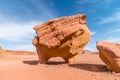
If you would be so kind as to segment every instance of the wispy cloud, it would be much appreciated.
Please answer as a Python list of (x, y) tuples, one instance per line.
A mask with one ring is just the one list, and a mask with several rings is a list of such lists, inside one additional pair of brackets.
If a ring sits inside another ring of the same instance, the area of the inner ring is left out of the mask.
[[(40, 15), (36, 17), (41, 17), (39, 21), (38, 20), (28, 21), (24, 22), (17, 19), (22, 19), (20, 18), (16, 19), (15, 17), (8, 14), (7, 15), (3, 14), (0, 11), (0, 46), (2, 46), (6, 49), (25, 50), (34, 50), (34, 47), (31, 42), (32, 42), (32, 38), (36, 35), (35, 30), (34, 32), (33, 28), (36, 24), (40, 23), (45, 20), (49, 19), (54, 18), (56, 17), (55, 12), (54, 12), (46, 5), (47, 4), (43, 2), (45, 1), (36, 1), (32, 0), (28, 2), (34, 7), (34, 9), (32, 8), (31, 7), (29, 11), (29, 7), (23, 6), (22, 9), (23, 9), (27, 12), (26, 14), (27, 16), (27, 13), (30, 13), (31, 16), (31, 13), (34, 11), (39, 13), (36, 13)], [(55, 5), (52, 2), (51, 6)], [(18, 15), (17, 17), (22, 17)], [(32, 9), (32, 12), (31, 11)], [(42, 17), (43, 16), (45, 17)], [(40, 21), (41, 20), (43, 21)]]
[(32, 44), (31, 43), (32, 39), (36, 34), (34, 30), (33, 31), (33, 27), (37, 24), (41, 22), (42, 21), (35, 21), (25, 22), (21, 22), (17, 20), (9, 19), (11, 18), (5, 19), (6, 18), (5, 14), (4, 16), (0, 17), (0, 46), (2, 46), (6, 49), (13, 49), (18, 50), (16, 49), (20, 50), (19, 49), (23, 50), (21, 49), (26, 50), (34, 50), (34, 48)]
[(114, 38), (111, 38), (104, 41), (116, 42), (120, 43), (120, 38), (112, 37)]
[(107, 7), (111, 5), (113, 3), (118, 1), (110, 0), (105, 0), (100, 2), (99, 0), (78, 0), (77, 3), (80, 4), (88, 3), (93, 4), (99, 3), (100, 5), (97, 5), (95, 6), (97, 7), (101, 5), (104, 5), (100, 7), (102, 7), (106, 6)]
[[(103, 9), (103, 8), (109, 8), (111, 6), (111, 4), (116, 3), (117, 2), (117, 0), (103, 0), (103, 1), (99, 1), (99, 0), (76, 0), (76, 3), (79, 4), (80, 7), (85, 8), (83, 10), (87, 10), (88, 12), (90, 11), (93, 10), (94, 12), (97, 11), (97, 10), (102, 8)], [(99, 4), (99, 5), (96, 5), (96, 4)], [(84, 7), (86, 5), (87, 7)], [(88, 11), (88, 10), (90, 10)], [(80, 5), (81, 5), (81, 6)], [(82, 6), (83, 6), (83, 7)]]
[[(45, 3), (41, 1), (41, 2), (36, 1), (32, 0), (29, 2), (32, 2), (30, 3), (36, 7), (36, 9), (40, 10), (38, 11), (44, 14), (44, 16), (51, 18), (55, 18), (56, 16), (54, 11), (51, 10), (53, 9), (51, 9), (46, 5), (45, 4)], [(49, 4), (52, 6), (55, 4), (53, 2)]]
[[(13, 47), (9, 46), (8, 49), (15, 50), (26, 50), (35, 51), (35, 47), (31, 44), (20, 44), (16, 46), (11, 46)], [(12, 48), (9, 48), (10, 47)], [(7, 49), (7, 48), (6, 47), (6, 49)]]
[(114, 33), (119, 32), (120, 32), (120, 29), (117, 29), (111, 32), (116, 32)]
[(35, 31), (34, 33), (33, 26), (38, 22), (33, 22), (35, 21), (31, 22), (23, 23), (8, 21), (5, 22), (1, 24), (0, 25), (0, 39), (7, 40), (22, 40), (20, 39), (25, 40), (26, 38), (30, 38), (33, 34), (34, 36)]
[(95, 35), (97, 33), (95, 32), (90, 32), (91, 35)]
[(103, 19), (99, 22), (99, 24), (103, 24), (107, 23), (116, 22), (120, 21), (120, 11), (117, 12)]

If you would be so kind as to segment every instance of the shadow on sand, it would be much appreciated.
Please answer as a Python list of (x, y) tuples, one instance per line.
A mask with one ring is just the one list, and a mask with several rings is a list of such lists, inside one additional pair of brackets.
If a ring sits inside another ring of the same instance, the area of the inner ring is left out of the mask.
[[(21, 61), (25, 64), (31, 65), (35, 65), (39, 64), (39, 60), (30, 60), (28, 61)], [(66, 64), (66, 62), (62, 62), (58, 61), (60, 62), (56, 61), (49, 61), (45, 64), (50, 65), (57, 65)]]
[(37, 60), (31, 60), (29, 61), (21, 61), (25, 64), (34, 65), (36, 65), (40, 62)]
[[(88, 71), (99, 72), (106, 72), (106, 70), (105, 65), (99, 64), (87, 64), (83, 63), (85, 64), (81, 63), (79, 64), (70, 64), (67, 66), (71, 67), (84, 70)], [(66, 62), (62, 61), (61, 62), (59, 61), (60, 62), (56, 61), (50, 61), (45, 64), (47, 65), (55, 65), (68, 64)], [(35, 65), (39, 64), (39, 61), (38, 60), (31, 60), (27, 61), (21, 61), (25, 64), (31, 65)]]
[(60, 62), (56, 61), (49, 61), (48, 60), (47, 65), (56, 65), (67, 64), (67, 63), (63, 61), (64, 62), (60, 61), (62, 62), (58, 61)]
[(69, 66), (74, 68), (81, 69), (89, 71), (98, 72), (105, 72), (106, 70), (105, 65), (99, 64), (85, 64), (79, 63), (81, 64), (70, 64)]

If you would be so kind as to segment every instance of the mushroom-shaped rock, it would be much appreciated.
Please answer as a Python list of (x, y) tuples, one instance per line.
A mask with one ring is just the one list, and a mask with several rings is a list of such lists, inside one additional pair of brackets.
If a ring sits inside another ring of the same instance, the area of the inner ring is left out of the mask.
[(6, 54), (7, 53), (1, 46), (0, 49), (0, 54)]
[(120, 72), (120, 44), (119, 43), (107, 42), (103, 41), (99, 41), (98, 43), (97, 41), (97, 48), (99, 52), (99, 55), (103, 62), (106, 63), (108, 69), (110, 70), (114, 70), (116, 72)]
[(90, 38), (90, 33), (86, 25), (86, 22), (84, 20), (86, 16), (82, 14), (78, 14), (78, 15), (71, 16), (59, 18), (48, 21), (42, 24), (40, 24), (34, 27), (35, 32), (36, 30), (37, 35), (33, 40), (32, 42), (35, 47), (36, 47), (37, 53), (39, 57), (40, 61), (40, 63), (45, 63), (52, 57), (61, 57), (67, 62), (69, 62), (69, 59), (76, 55), (76, 54), (82, 50), (85, 45), (86, 45)]

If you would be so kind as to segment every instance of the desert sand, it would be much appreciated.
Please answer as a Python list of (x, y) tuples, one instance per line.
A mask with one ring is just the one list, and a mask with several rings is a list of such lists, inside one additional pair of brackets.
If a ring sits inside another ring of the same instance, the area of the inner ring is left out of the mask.
[(0, 54), (0, 80), (120, 80), (120, 73), (117, 73), (106, 70), (105, 65), (100, 59), (98, 54), (84, 53), (86, 54), (78, 54), (74, 59), (74, 63), (72, 64), (66, 64), (63, 59), (58, 57), (54, 58), (51, 58), (47, 64), (39, 64), (38, 57), (36, 53), (27, 51), (10, 51), (9, 49), (8, 54)]

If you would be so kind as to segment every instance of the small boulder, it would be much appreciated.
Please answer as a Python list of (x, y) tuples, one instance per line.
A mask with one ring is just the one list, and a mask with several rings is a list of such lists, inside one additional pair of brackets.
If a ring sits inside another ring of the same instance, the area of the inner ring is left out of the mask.
[(7, 53), (1, 46), (0, 49), (0, 54), (6, 54)]
[(78, 15), (71, 16), (59, 18), (51, 20), (39, 25), (35, 26), (34, 29), (36, 31), (37, 35), (33, 40), (32, 42), (35, 47), (36, 47), (37, 53), (39, 57), (40, 61), (40, 63), (45, 63), (52, 57), (61, 57), (67, 62), (69, 62), (70, 57), (71, 58), (81, 51), (82, 51), (82, 50), (89, 40), (90, 38), (90, 33), (86, 25), (86, 22), (84, 20), (86, 16), (82, 14), (78, 14)]
[(98, 43), (97, 41), (97, 48), (99, 52), (99, 55), (102, 61), (106, 64), (108, 69), (111, 70), (113, 70), (117, 72), (120, 72), (120, 44), (119, 43), (107, 42), (103, 41), (99, 41)]

